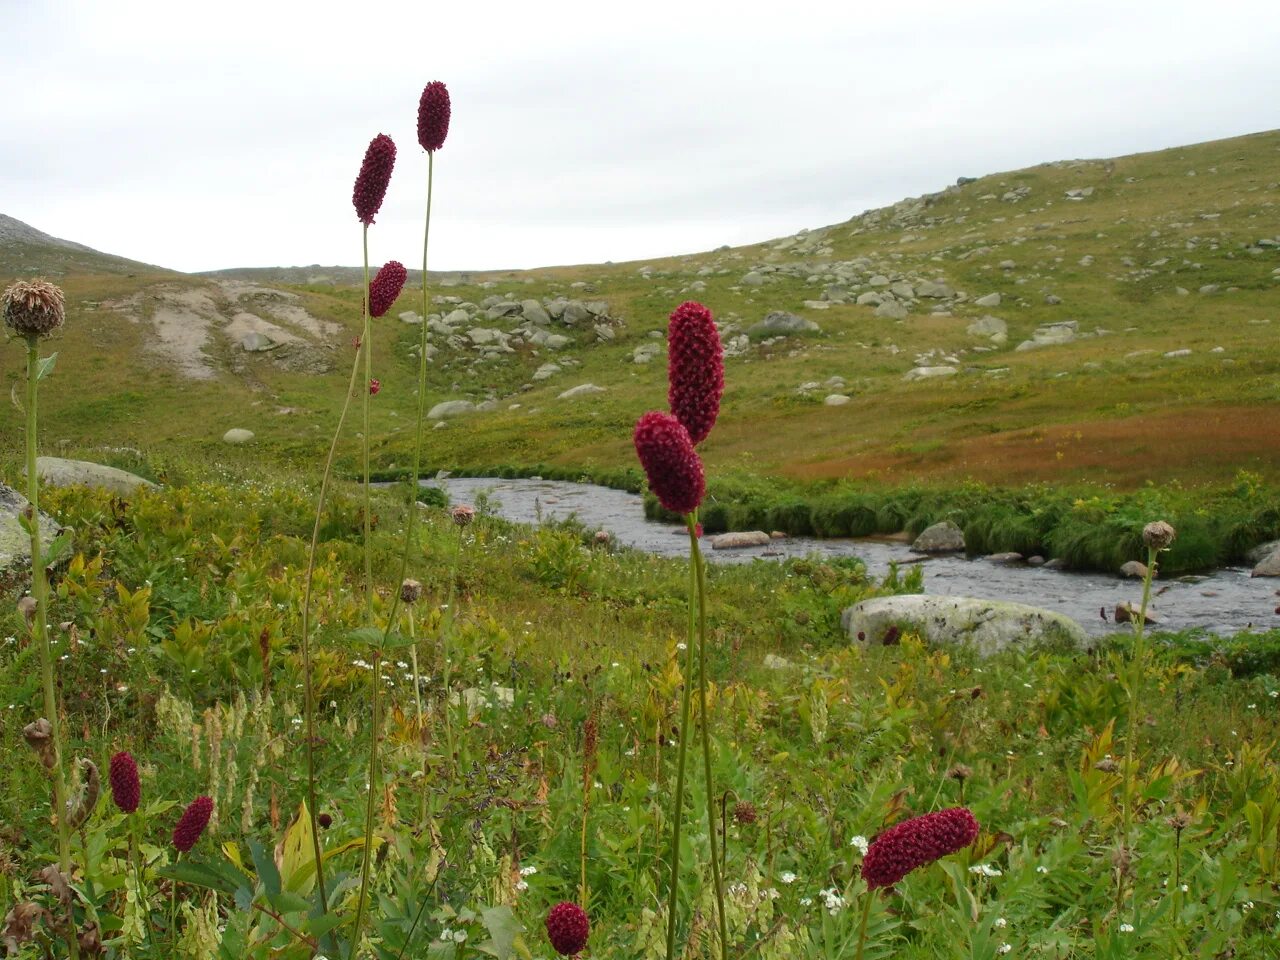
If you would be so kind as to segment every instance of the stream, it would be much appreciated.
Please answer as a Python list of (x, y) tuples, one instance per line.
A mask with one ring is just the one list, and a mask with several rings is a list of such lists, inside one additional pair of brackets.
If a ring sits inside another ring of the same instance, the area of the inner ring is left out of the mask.
[[(905, 542), (878, 538), (832, 539), (789, 537), (758, 547), (727, 550), (706, 549), (703, 554), (713, 563), (741, 563), (815, 554), (859, 557), (872, 577), (882, 577), (894, 561), (903, 569), (916, 561), (924, 564), (924, 593), (1020, 602), (1065, 614), (1080, 623), (1089, 634), (1100, 635), (1130, 626), (1111, 622), (1116, 603), (1126, 600), (1137, 607), (1141, 599), (1141, 582), (1099, 573), (1070, 572), (1018, 564), (1007, 565), (961, 555), (943, 555), (922, 560)], [(506, 520), (535, 525), (542, 520), (562, 520), (574, 515), (589, 529), (607, 529), (617, 543), (665, 556), (687, 556), (688, 545), (684, 527), (646, 520), (640, 495), (591, 484), (531, 479), (451, 478), (421, 481), (423, 486), (442, 486), (453, 503), (474, 503), (479, 495), (487, 497), (490, 508)], [(1202, 628), (1217, 635), (1230, 635), (1250, 628), (1260, 630), (1280, 625), (1276, 584), (1269, 578), (1251, 578), (1247, 568), (1228, 568), (1153, 583), (1151, 607), (1160, 629)]]

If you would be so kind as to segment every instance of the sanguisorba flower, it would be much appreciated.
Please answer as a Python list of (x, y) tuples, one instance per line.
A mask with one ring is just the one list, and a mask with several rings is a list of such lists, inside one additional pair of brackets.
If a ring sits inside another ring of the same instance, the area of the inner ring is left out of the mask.
[(669, 387), (668, 400), (671, 411), (685, 427), (693, 443), (698, 444), (709, 434), (716, 421), (724, 388), (723, 348), (710, 310), (700, 303), (690, 301), (682, 304), (670, 314), (668, 332), (669, 361), (668, 366)]
[(399, 261), (388, 261), (377, 273), (370, 284), (370, 313), (372, 317), (383, 317), (399, 296), (407, 279), (407, 270)]
[(380, 392), (381, 386), (380, 380), (376, 378), (370, 378), (368, 387), (370, 395), (376, 395)]
[(979, 824), (967, 808), (957, 807), (919, 816), (902, 822), (881, 833), (870, 843), (862, 863), (862, 875), (870, 889), (892, 886), (901, 880), (911, 871), (973, 844), (979, 832)]
[(560, 902), (549, 911), (545, 922), (549, 941), (558, 954), (565, 956), (574, 956), (586, 947), (589, 935), (589, 920), (585, 912), (577, 904), (569, 902)]
[(384, 200), (396, 157), (396, 147), (391, 138), (380, 133), (369, 144), (353, 188), (353, 203), (359, 219), (366, 227), (372, 224)]
[(650, 488), (665, 509), (682, 516), (692, 512), (699, 506), (705, 494), (705, 475), (703, 466), (687, 430), (676, 417), (662, 412), (650, 411), (642, 416), (636, 424), (633, 440), (641, 464), (646, 473)]
[(64, 295), (60, 287), (40, 278), (27, 281), (20, 280), (12, 283), (5, 289), (0, 301), (5, 324), (21, 337), (46, 337), (63, 324), (65, 317)]
[(418, 111), (418, 140), (423, 149), (429, 152), (433, 152), (441, 148), (447, 136), (451, 113), (450, 98), (445, 84), (440, 81), (432, 81), (425, 86), (420, 99)]
[(173, 844), (178, 851), (185, 853), (192, 849), (208, 825), (213, 809), (213, 802), (210, 797), (202, 795), (197, 797), (185, 810), (173, 832), (172, 839)]
[(122, 812), (130, 814), (136, 811), (140, 802), (140, 780), (136, 762), (129, 752), (121, 751), (112, 756), (109, 763), (109, 780), (113, 801)]

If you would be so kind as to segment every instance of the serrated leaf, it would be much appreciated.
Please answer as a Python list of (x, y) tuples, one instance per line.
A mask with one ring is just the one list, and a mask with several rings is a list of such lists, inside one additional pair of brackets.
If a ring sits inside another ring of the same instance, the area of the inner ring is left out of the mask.
[(416, 641), (414, 638), (403, 635), (398, 632), (391, 632), (385, 639), (381, 647), (382, 650), (390, 650), (412, 646)]
[(36, 380), (38, 382), (53, 373), (58, 355), (56, 352), (49, 356), (38, 360), (37, 365)]
[(514, 941), (524, 929), (509, 907), (503, 905), (485, 908), (481, 914), (482, 921), (491, 939), (494, 951), (493, 955), (503, 960), (512, 956)]

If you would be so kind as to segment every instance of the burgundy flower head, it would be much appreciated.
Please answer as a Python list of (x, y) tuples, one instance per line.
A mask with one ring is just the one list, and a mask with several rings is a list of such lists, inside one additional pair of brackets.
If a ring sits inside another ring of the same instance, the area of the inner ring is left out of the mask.
[(359, 219), (365, 226), (371, 225), (383, 202), (396, 157), (396, 147), (391, 138), (380, 133), (370, 143), (355, 182), (353, 193), (353, 203)]
[(863, 860), (862, 875), (870, 889), (892, 886), (918, 867), (926, 865), (972, 844), (979, 832), (979, 824), (967, 808), (958, 807), (927, 814), (904, 821), (883, 832), (872, 841)]
[(438, 81), (434, 81), (427, 84), (421, 95), (418, 111), (418, 141), (425, 151), (433, 152), (441, 148), (447, 136), (451, 113), (450, 99), (445, 83)]
[(388, 311), (400, 294), (407, 278), (407, 269), (399, 261), (389, 261), (377, 273), (370, 284), (369, 296), (370, 316), (381, 317)]
[(577, 955), (586, 946), (589, 934), (589, 920), (585, 912), (576, 903), (562, 902), (550, 909), (545, 921), (549, 941), (559, 955), (567, 956)]
[(114, 803), (122, 812), (129, 814), (136, 811), (140, 802), (140, 782), (138, 770), (135, 760), (128, 751), (121, 751), (112, 756), (109, 763), (109, 779)]
[(695, 451), (688, 432), (677, 418), (667, 413), (651, 411), (642, 416), (635, 427), (634, 442), (639, 459), (647, 475), (650, 488), (666, 509), (681, 515), (690, 513), (698, 507), (705, 495), (705, 476), (702, 462)]
[(213, 802), (210, 797), (201, 795), (197, 797), (185, 810), (173, 832), (172, 841), (178, 851), (185, 853), (192, 849), (208, 825), (213, 809)]
[(716, 421), (724, 388), (723, 350), (710, 310), (698, 302), (689, 301), (682, 304), (670, 315), (668, 332), (669, 350), (669, 387), (668, 398), (670, 409), (686, 428), (693, 443), (698, 444), (708, 435)]
[(381, 386), (380, 380), (376, 378), (370, 378), (369, 383), (369, 391), (370, 395), (376, 395), (380, 392)]

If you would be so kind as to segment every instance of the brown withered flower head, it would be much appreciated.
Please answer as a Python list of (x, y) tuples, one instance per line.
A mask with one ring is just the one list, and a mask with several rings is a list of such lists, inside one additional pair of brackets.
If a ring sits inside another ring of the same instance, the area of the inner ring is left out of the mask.
[(475, 508), (469, 505), (464, 504), (460, 504), (452, 508), (451, 513), (451, 517), (455, 525), (462, 527), (468, 526), (473, 520), (475, 516)]
[(1170, 524), (1164, 521), (1155, 521), (1145, 525), (1143, 532), (1143, 540), (1148, 548), (1157, 552), (1169, 549), (1176, 537), (1176, 531)]
[(25, 338), (47, 337), (65, 321), (65, 300), (63, 292), (59, 287), (43, 279), (34, 279), (29, 281), (15, 281), (6, 288), (0, 300), (5, 324), (18, 335)]
[(758, 818), (758, 813), (754, 804), (748, 801), (738, 801), (733, 808), (733, 817), (736, 822), (741, 825), (748, 825), (756, 823)]
[(422, 585), (418, 580), (407, 578), (401, 583), (400, 594), (400, 598), (403, 603), (408, 604), (413, 604), (420, 598), (422, 591)]
[(56, 764), (56, 757), (52, 737), (52, 724), (45, 718), (41, 718), (26, 725), (22, 731), (26, 742), (38, 755), (43, 766), (48, 770), (53, 770)]

